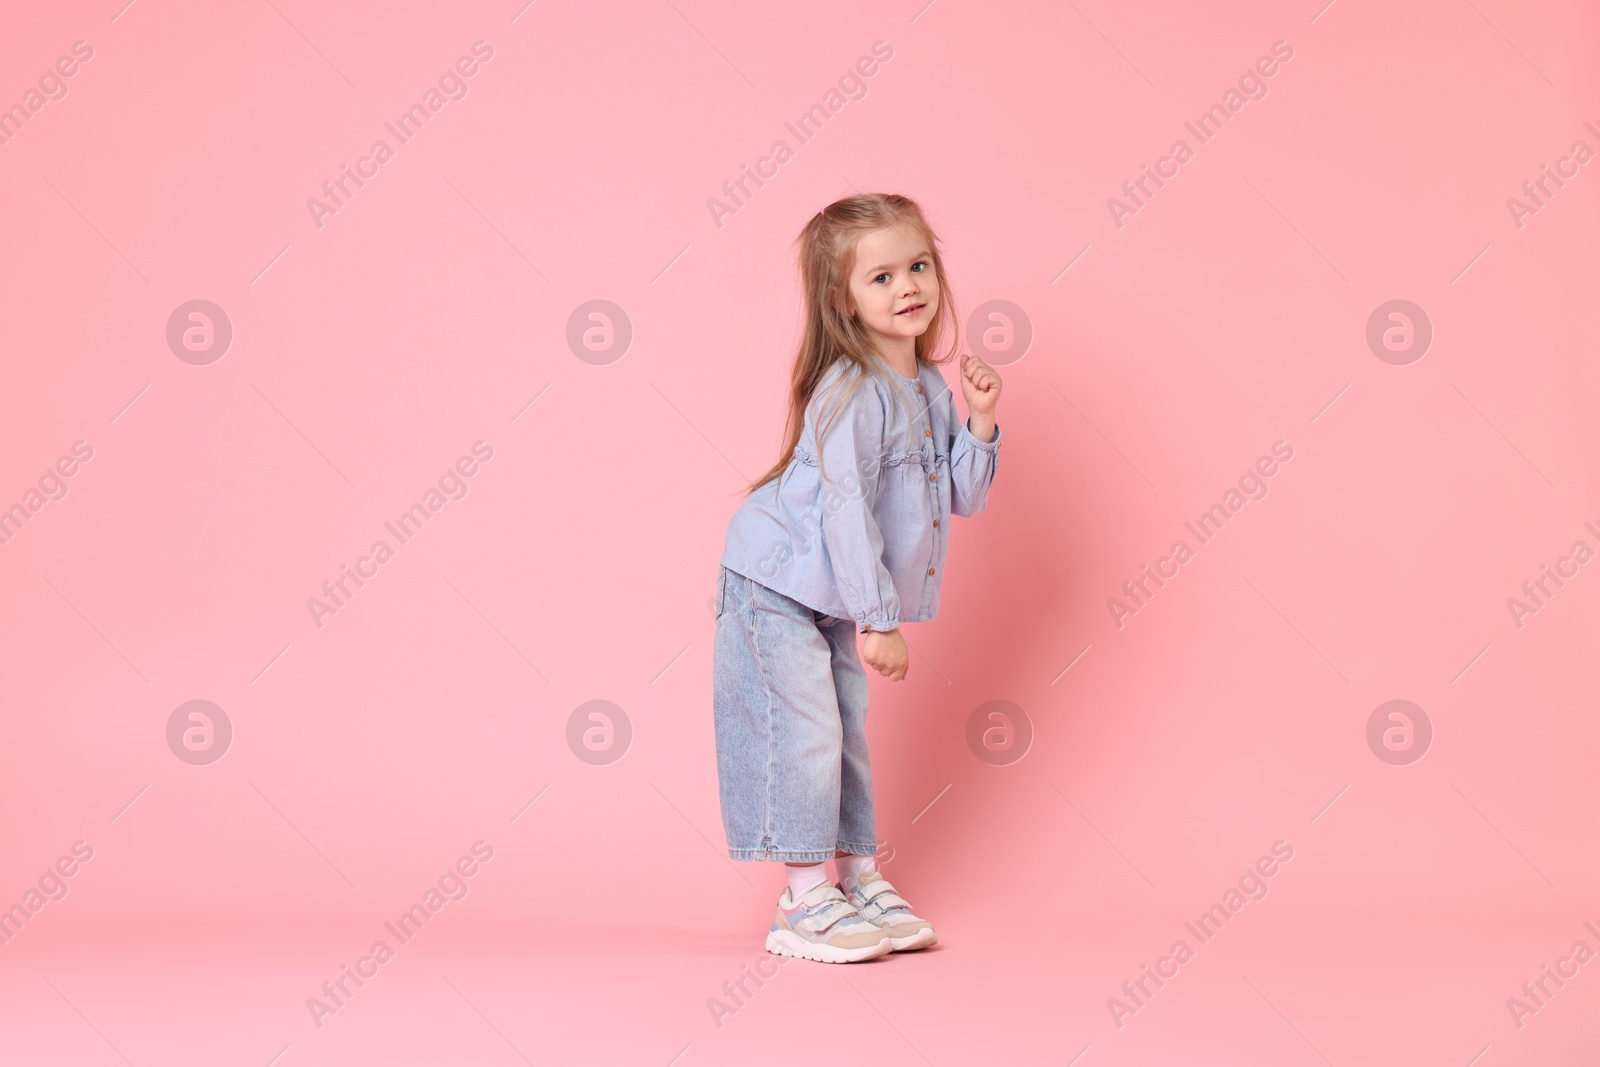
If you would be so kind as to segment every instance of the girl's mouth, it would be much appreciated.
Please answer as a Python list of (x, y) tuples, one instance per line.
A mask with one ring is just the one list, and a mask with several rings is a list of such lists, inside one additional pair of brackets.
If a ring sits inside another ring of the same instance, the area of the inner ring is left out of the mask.
[(895, 314), (898, 316), (904, 316), (913, 315), (919, 312), (925, 305), (925, 303), (918, 303)]

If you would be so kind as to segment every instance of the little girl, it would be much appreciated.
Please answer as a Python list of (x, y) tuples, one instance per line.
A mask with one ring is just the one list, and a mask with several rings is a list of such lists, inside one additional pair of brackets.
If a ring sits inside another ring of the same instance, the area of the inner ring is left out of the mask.
[[(959, 376), (970, 418), (960, 424), (950, 390), (936, 368), (954, 356), (955, 310), (936, 239), (915, 202), (901, 195), (851, 196), (826, 207), (802, 230), (799, 261), (805, 295), (805, 329), (793, 370), (784, 446), (776, 465), (753, 485), (729, 523), (719, 578), (714, 656), (714, 711), (721, 808), (731, 858), (787, 862), (788, 881), (766, 940), (768, 952), (826, 962), (851, 962), (934, 944), (937, 936), (875, 867), (876, 839), (865, 719), (868, 693), (863, 662), (894, 682), (906, 678), (909, 657), (899, 624), (934, 619), (938, 610), (951, 514), (971, 515), (983, 510), (1001, 446), (995, 412), (1002, 385), (999, 374), (977, 357), (962, 355)], [(823, 861), (835, 859), (838, 883), (827, 880)], [(951, 353), (936, 355), (941, 335), (952, 339)]]

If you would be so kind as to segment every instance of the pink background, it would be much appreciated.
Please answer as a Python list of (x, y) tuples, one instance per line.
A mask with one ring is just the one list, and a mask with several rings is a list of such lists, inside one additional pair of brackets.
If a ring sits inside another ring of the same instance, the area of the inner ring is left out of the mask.
[[(699, 1064), (847, 1059), (900, 1064), (1570, 1064), (1599, 1054), (1600, 964), (1590, 963), (1519, 1029), (1505, 1002), (1600, 922), (1594, 710), (1600, 563), (1591, 562), (1519, 629), (1505, 602), (1599, 523), (1595, 291), (1597, 161), (1518, 228), (1505, 202), (1600, 123), (1600, 15), (1583, 3), (1025, 4), (813, 4), (792, 12), (734, 3), (188, 4), (9, 5), (0, 18), (0, 104), (19, 100), (80, 39), (95, 53), (0, 151), (6, 382), (0, 393), (0, 506), (11, 506), (78, 440), (95, 454), (0, 552), (2, 904), (82, 839), (95, 854), (0, 952), (0, 1061), (87, 1064)], [(780, 871), (724, 858), (708, 694), (716, 561), (741, 482), (773, 461), (799, 315), (790, 241), (812, 212), (855, 190), (901, 191), (921, 201), (944, 241), (963, 319), (984, 300), (1013, 301), (1033, 324), (1032, 348), (1003, 366), (1005, 453), (988, 511), (956, 525), (940, 619), (906, 629), (916, 650), (906, 683), (873, 682), (871, 728), (885, 870), (942, 934), (940, 948), (846, 969), (793, 963), (718, 1025), (706, 1003), (760, 958)], [(1278, 840), (1296, 850), (1269, 888), (1119, 1029), (1106, 1004)], [(305, 1004), (477, 840), (495, 849), (469, 886), (319, 1029)], [(1295, 458), (1120, 630), (1105, 604), (1279, 439)], [(1280, 39), (1295, 55), (1147, 206), (1117, 228), (1105, 204)], [(494, 458), (320, 630), (305, 604), (480, 439)], [(306, 205), (480, 39), (494, 50), (466, 87), (319, 229)], [(219, 304), (235, 331), (225, 356), (203, 367), (177, 359), (164, 336), (173, 309), (195, 298)], [(1367, 317), (1394, 298), (1420, 304), (1435, 330), (1424, 358), (1396, 367), (1366, 346)], [(1036, 735), (1021, 761), (993, 767), (967, 747), (968, 716), (996, 698), (1020, 705)], [(1424, 708), (1435, 734), (1421, 761), (1390, 766), (1367, 747), (1367, 718), (1392, 698)], [(195, 698), (224, 708), (235, 734), (222, 760), (196, 767), (167, 747), (168, 717)], [(633, 726), (623, 759), (592, 766), (567, 746), (567, 717), (594, 698), (617, 703)], [(634, 335), (622, 358), (597, 366), (567, 347), (568, 317), (595, 298), (624, 308)], [(880, 39), (894, 54), (808, 145), (784, 130)], [(705, 202), (782, 137), (796, 155), (719, 229)]]

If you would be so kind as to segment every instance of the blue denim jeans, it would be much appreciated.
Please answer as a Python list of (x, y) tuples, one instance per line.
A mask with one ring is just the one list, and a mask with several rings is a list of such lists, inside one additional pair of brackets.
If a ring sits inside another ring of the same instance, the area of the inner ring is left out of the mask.
[(820, 861), (832, 858), (836, 851), (867, 855), (877, 851), (866, 733), (867, 679), (858, 654), (854, 621), (825, 615), (724, 567), (719, 575), (714, 656), (713, 700), (721, 808), (730, 857), (737, 860)]

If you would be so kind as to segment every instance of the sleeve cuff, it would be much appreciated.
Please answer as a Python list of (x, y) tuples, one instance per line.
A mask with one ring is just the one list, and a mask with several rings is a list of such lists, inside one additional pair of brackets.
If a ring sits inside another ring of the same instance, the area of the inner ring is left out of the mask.
[(858, 634), (863, 635), (870, 632), (888, 632), (899, 628), (898, 620), (866, 621), (858, 620)]
[(986, 442), (981, 441), (971, 432), (966, 420), (962, 420), (958, 434), (964, 434), (972, 446), (991, 453), (997, 451), (1001, 441), (1002, 435), (1001, 428), (997, 421), (995, 428), (995, 435), (992, 441)]

